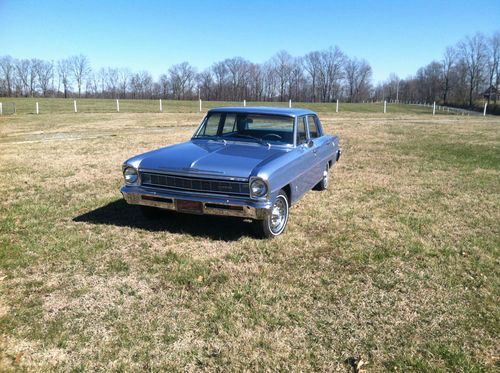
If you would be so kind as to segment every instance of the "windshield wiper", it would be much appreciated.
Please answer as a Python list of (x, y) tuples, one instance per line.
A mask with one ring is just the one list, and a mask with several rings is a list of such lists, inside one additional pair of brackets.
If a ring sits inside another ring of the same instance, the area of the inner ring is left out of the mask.
[(208, 141), (216, 141), (214, 142), (222, 141), (226, 146), (227, 141), (223, 138), (221, 136), (215, 135), (196, 135), (198, 136), (193, 136), (192, 139), (208, 139)]
[(257, 141), (262, 144), (264, 144), (268, 146), (270, 146), (270, 143), (266, 142), (260, 138), (255, 137), (250, 135), (238, 133), (234, 133), (236, 134), (233, 134), (229, 137), (235, 137), (252, 139)]
[(214, 138), (214, 135), (196, 135), (191, 138)]
[(221, 140), (220, 136), (214, 135), (198, 135), (191, 137), (194, 139), (208, 139), (213, 141), (217, 141)]

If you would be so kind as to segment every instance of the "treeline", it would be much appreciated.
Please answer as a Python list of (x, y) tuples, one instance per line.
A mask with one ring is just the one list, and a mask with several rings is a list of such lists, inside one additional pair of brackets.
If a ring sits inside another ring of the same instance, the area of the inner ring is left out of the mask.
[(15, 59), (9, 56), (0, 57), (0, 96), (31, 97), (38, 96), (51, 97), (139, 98), (191, 99), (200, 97), (207, 100), (288, 101), (286, 100), (325, 102), (341, 99), (354, 102), (370, 99), (373, 89), (371, 81), (372, 69), (366, 60), (348, 57), (337, 47), (332, 47), (326, 50), (312, 52), (302, 57), (294, 57), (285, 51), (280, 51), (268, 61), (262, 64), (253, 63), (240, 57), (229, 58), (213, 64), (209, 69), (199, 72), (187, 62), (172, 66), (156, 80), (148, 71), (132, 72), (126, 68), (102, 68), (96, 71), (92, 69), (89, 59), (84, 55), (74, 56), (55, 62), (36, 59)]
[(415, 75), (401, 80), (397, 75), (392, 74), (387, 81), (377, 85), (374, 92), (374, 98), (395, 101), (425, 102), (430, 103), (435, 102), (441, 105), (447, 105), (471, 108), (482, 107), (485, 101), (491, 104), (490, 111), (500, 114), (499, 96), (498, 91), (500, 83), (500, 32), (496, 32), (491, 36), (486, 36), (480, 33), (466, 37), (455, 45), (447, 47), (440, 60), (435, 60), (418, 70)]
[(257, 64), (240, 57), (229, 58), (215, 63), (204, 71), (199, 72), (187, 62), (172, 66), (156, 79), (147, 71), (133, 72), (126, 68), (110, 68), (92, 69), (89, 59), (81, 54), (57, 61), (46, 61), (38, 59), (16, 59), (9, 56), (0, 57), (0, 96), (31, 97), (38, 96), (51, 97), (142, 98), (188, 99), (221, 100), (280, 101), (329, 102), (337, 100), (352, 102), (368, 101), (433, 102), (444, 105), (473, 107), (478, 99), (484, 98), (490, 102), (497, 104), (499, 83), (500, 31), (489, 37), (479, 34), (465, 38), (455, 45), (446, 49), (441, 59), (432, 62), (418, 70), (415, 75), (402, 80), (393, 73), (386, 82), (372, 86), (372, 68), (366, 60), (349, 57), (337, 47), (312, 52), (300, 57), (294, 57), (285, 51), (280, 51), (265, 63)]

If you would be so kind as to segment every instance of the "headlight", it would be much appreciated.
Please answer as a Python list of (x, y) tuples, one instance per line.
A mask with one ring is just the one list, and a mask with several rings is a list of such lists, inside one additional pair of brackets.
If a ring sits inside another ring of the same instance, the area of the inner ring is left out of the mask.
[(261, 179), (254, 179), (250, 184), (250, 191), (251, 197), (262, 197), (266, 195), (268, 191), (267, 184)]
[(126, 167), (123, 172), (125, 183), (129, 184), (133, 184), (137, 182), (138, 178), (138, 173), (136, 169), (132, 167)]

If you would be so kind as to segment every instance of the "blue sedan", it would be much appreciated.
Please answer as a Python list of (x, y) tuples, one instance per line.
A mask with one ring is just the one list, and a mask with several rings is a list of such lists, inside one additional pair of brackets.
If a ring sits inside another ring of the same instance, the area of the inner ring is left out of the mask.
[(122, 164), (125, 183), (120, 190), (127, 203), (140, 205), (145, 217), (157, 218), (159, 209), (173, 210), (184, 213), (233, 216), (254, 220), (260, 236), (269, 238), (277, 236), (284, 232), (288, 221), (290, 207), (311, 189), (325, 190), (329, 183), (329, 171), (341, 155), (338, 137), (325, 134), (318, 116), (310, 110), (263, 107), (226, 107), (209, 110), (190, 141), (154, 150), (131, 158)]

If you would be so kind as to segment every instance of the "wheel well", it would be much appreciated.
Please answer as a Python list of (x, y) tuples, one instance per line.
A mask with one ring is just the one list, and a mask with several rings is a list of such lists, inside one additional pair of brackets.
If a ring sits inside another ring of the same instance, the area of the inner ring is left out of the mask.
[(288, 200), (288, 202), (291, 206), (291, 187), (289, 183), (288, 185), (287, 185), (282, 188), (285, 192)]

